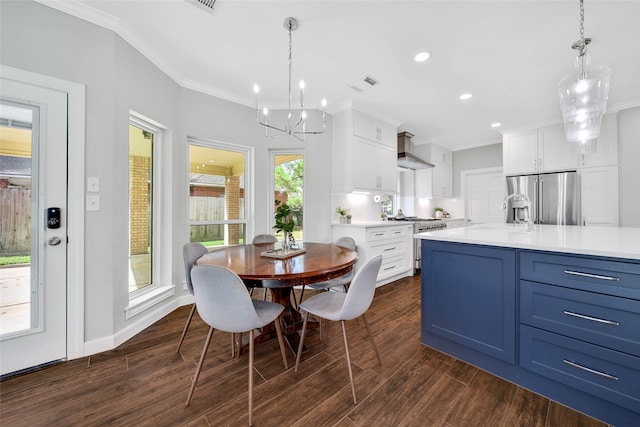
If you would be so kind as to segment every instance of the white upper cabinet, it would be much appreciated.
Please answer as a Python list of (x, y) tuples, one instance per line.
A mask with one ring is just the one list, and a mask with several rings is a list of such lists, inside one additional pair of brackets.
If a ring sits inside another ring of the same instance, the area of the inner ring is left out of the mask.
[(368, 191), (376, 191), (390, 193), (396, 193), (398, 184), (397, 158), (397, 128), (380, 120), (354, 110), (347, 110), (334, 115), (333, 164), (333, 192)]
[(603, 116), (602, 120), (600, 136), (599, 135), (596, 152), (589, 152), (581, 155), (579, 161), (581, 167), (613, 166), (618, 164), (618, 148), (617, 125), (617, 118), (616, 114), (608, 114)]
[(371, 141), (377, 142), (394, 149), (397, 147), (397, 128), (382, 121), (359, 112), (353, 111), (353, 117), (354, 135), (367, 139)]
[(449, 166), (453, 166), (452, 156), (452, 152), (445, 148), (435, 144), (428, 144), (428, 152), (427, 161), (434, 163), (438, 163), (443, 164)]
[(578, 168), (577, 155), (573, 153), (571, 145), (565, 139), (564, 129), (562, 125), (556, 125), (514, 134), (504, 134), (503, 139), (503, 169), (505, 175), (510, 175), (570, 170), (574, 170)]

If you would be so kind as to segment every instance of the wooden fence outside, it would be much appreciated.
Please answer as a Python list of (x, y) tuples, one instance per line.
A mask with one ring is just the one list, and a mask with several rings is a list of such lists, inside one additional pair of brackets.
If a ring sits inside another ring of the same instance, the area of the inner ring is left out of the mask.
[[(216, 221), (225, 219), (225, 201), (224, 197), (217, 198), (213, 197), (206, 197), (190, 196), (190, 221)], [(190, 227), (190, 239), (197, 242), (223, 240), (224, 236), (225, 225), (215, 224), (217, 225), (199, 225)], [(244, 199), (240, 199), (240, 212), (244, 212)]]
[(0, 256), (27, 255), (30, 253), (31, 236), (31, 189), (0, 188)]

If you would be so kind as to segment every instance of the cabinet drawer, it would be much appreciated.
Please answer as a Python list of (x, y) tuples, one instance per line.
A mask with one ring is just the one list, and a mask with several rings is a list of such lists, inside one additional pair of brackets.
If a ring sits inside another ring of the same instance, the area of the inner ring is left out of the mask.
[(530, 327), (521, 324), (520, 331), (520, 364), (523, 368), (616, 404), (637, 411), (640, 406), (640, 358)]
[(387, 258), (404, 255), (406, 250), (406, 240), (393, 240), (391, 241), (386, 241), (371, 245), (371, 251), (369, 256), (372, 257), (379, 255), (383, 255), (385, 259)]
[(404, 257), (395, 257), (393, 258), (383, 259), (377, 278), (377, 281), (380, 281), (392, 276), (406, 272), (408, 269), (406, 265)]
[(526, 280), (568, 287), (595, 292), (636, 299), (640, 300), (640, 263), (604, 260), (596, 258), (563, 256), (544, 253), (522, 251), (520, 258), (521, 278)]
[(521, 281), (520, 288), (520, 310), (521, 322), (533, 326), (631, 354), (640, 356), (640, 301), (636, 300), (604, 295), (556, 286), (546, 285), (525, 281)]
[(368, 242), (374, 242), (380, 240), (395, 238), (402, 238), (408, 235), (410, 228), (412, 231), (412, 227), (378, 227), (376, 228), (367, 229), (367, 238), (366, 236)]

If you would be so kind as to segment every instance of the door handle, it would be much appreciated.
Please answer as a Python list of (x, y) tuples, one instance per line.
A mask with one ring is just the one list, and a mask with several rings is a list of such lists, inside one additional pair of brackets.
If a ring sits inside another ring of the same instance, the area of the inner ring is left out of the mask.
[(61, 241), (60, 237), (56, 236), (55, 236), (48, 239), (48, 245), (52, 246), (56, 246), (60, 244), (61, 242)]

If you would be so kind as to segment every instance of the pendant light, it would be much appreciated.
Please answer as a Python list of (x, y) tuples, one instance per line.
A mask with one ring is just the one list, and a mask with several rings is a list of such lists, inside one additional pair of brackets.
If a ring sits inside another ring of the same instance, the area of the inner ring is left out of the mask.
[(572, 49), (578, 50), (574, 71), (568, 74), (560, 80), (558, 87), (566, 137), (567, 141), (579, 145), (581, 153), (595, 150), (600, 131), (602, 116), (606, 109), (611, 71), (609, 67), (601, 65), (591, 65), (587, 45), (591, 42), (591, 38), (584, 38), (584, 11), (583, 0), (580, 0), (580, 39), (572, 45)]
[[(257, 123), (265, 127), (265, 137), (272, 138), (275, 136), (288, 135), (292, 136), (301, 141), (304, 141), (306, 135), (316, 135), (324, 133), (326, 126), (326, 107), (327, 103), (326, 99), (322, 99), (321, 103), (322, 107), (322, 129), (316, 130), (308, 130), (306, 125), (307, 113), (304, 106), (304, 94), (305, 84), (302, 79), (299, 83), (300, 94), (299, 113), (298, 119), (293, 118), (294, 112), (291, 107), (292, 99), (291, 87), (292, 83), (292, 32), (297, 29), (299, 25), (297, 20), (292, 17), (287, 17), (284, 22), (283, 27), (288, 31), (289, 37), (288, 74), (288, 108), (287, 121), (283, 126), (278, 126), (268, 123), (268, 109), (265, 107), (261, 109), (259, 103), (259, 95), (260, 89), (258, 85), (254, 83), (255, 103), (256, 107)], [(269, 135), (269, 129), (280, 132), (273, 136)]]

